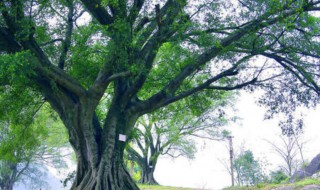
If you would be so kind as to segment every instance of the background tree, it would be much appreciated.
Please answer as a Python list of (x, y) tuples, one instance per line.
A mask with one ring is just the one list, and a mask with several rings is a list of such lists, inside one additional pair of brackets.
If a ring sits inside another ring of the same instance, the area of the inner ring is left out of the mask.
[(10, 120), (9, 113), (1, 115), (0, 130), (0, 187), (4, 190), (12, 190), (17, 183), (23, 183), (33, 189), (38, 188), (42, 188), (46, 186), (44, 179), (46, 173), (44, 167), (46, 165), (60, 167), (65, 166), (62, 160), (62, 155), (60, 152), (62, 147), (66, 147), (66, 134), (61, 125), (57, 120), (53, 120), (49, 118), (49, 114), (44, 108), (48, 109), (48, 106), (42, 106), (42, 109), (33, 115), (32, 120), (29, 124), (22, 122), (30, 119), (15, 121), (16, 117)]
[(281, 170), (285, 172), (286, 175), (290, 177), (291, 176), (301, 167), (303, 167), (304, 163), (305, 163), (303, 155), (303, 147), (305, 143), (305, 141), (300, 140), (299, 137), (301, 137), (301, 133), (298, 137), (298, 133), (294, 135), (289, 135), (291, 136), (283, 135), (279, 136), (279, 138), (280, 142), (275, 142), (267, 141), (272, 147), (272, 148), (277, 155), (281, 157), (281, 158), (284, 163), (281, 167), (280, 165)]
[(270, 176), (270, 182), (276, 184), (278, 184), (288, 179), (289, 176), (284, 173), (286, 172), (284, 172), (280, 169), (281, 170), (271, 171)]
[[(24, 128), (20, 126), (11, 126), (10, 130), (8, 126), (11, 124), (5, 123), (7, 124), (2, 123), (1, 127), (8, 130), (2, 130), (0, 144), (0, 154), (1, 152), (0, 161), (1, 168), (0, 171), (0, 185), (1, 189), (8, 190), (12, 190), (15, 183), (27, 178), (40, 178), (34, 183), (41, 181), (42, 176), (43, 172), (37, 171), (38, 176), (34, 176), (33, 170), (37, 170), (37, 168), (31, 164), (33, 155), (37, 146), (38, 146), (36, 138), (30, 137), (35, 131), (28, 130), (22, 131)], [(8, 131), (11, 133), (10, 136), (8, 135)], [(12, 133), (16, 133), (14, 136)], [(18, 133), (22, 133), (21, 135)]]
[(213, 101), (197, 102), (197, 104), (188, 104), (189, 100), (182, 101), (169, 106), (164, 110), (159, 111), (152, 114), (145, 115), (139, 119), (134, 131), (132, 143), (127, 149), (129, 158), (135, 161), (140, 167), (142, 171), (141, 183), (154, 184), (158, 184), (154, 178), (154, 173), (159, 156), (163, 155), (167, 155), (171, 157), (176, 158), (180, 156), (184, 156), (190, 159), (194, 158), (196, 147), (194, 137), (215, 140), (222, 140), (224, 129), (221, 127), (227, 123), (227, 117), (224, 112), (223, 109), (229, 105), (232, 98), (231, 93), (225, 93), (218, 96), (219, 100)]
[(254, 158), (253, 153), (249, 150), (247, 150), (235, 157), (234, 164), (234, 170), (236, 173), (236, 180), (238, 184), (239, 185), (243, 186), (244, 185), (255, 185), (262, 182), (266, 181), (266, 177), (264, 173), (263, 168), (262, 162), (259, 161)]
[[(123, 154), (126, 143), (118, 140), (120, 135), (130, 135), (139, 117), (187, 97), (202, 93), (208, 96), (217, 92), (240, 89), (254, 84), (269, 90), (262, 102), (271, 108), (272, 113), (283, 111), (294, 111), (297, 106), (318, 101), (319, 83), (319, 19), (312, 14), (320, 10), (319, 1), (309, 0), (298, 0), (292, 1), (270, 0), (216, 1), (202, 0), (197, 2), (182, 0), (169, 0), (156, 4), (152, 1), (144, 0), (111, 0), (46, 0), (42, 1), (30, 0), (2, 0), (0, 4), (0, 83), (11, 88), (20, 88), (20, 93), (31, 92), (33, 99), (45, 99), (58, 114), (68, 131), (69, 139), (77, 158), (77, 170), (72, 189), (87, 189), (134, 190), (138, 188), (125, 170), (123, 162)], [(172, 46), (172, 55), (179, 55), (180, 59), (162, 61), (156, 58), (162, 54), (164, 46)], [(104, 98), (110, 103), (98, 113), (97, 109)], [(90, 15), (86, 22), (80, 22), (81, 15)], [(257, 61), (261, 56), (269, 60), (263, 64)], [(25, 107), (34, 106), (28, 102), (22, 102)]]

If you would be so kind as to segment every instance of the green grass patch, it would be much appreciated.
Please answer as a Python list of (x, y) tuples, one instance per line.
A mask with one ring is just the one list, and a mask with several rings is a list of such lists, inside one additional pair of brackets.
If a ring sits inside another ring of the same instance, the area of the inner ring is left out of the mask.
[(298, 190), (308, 185), (319, 185), (320, 187), (320, 179), (316, 179), (309, 178), (293, 183), (272, 184), (259, 184), (255, 186), (248, 186), (250, 187), (244, 186), (245, 187), (238, 186), (226, 188), (223, 190), (269, 190), (281, 187), (285, 187), (289, 186), (293, 187)]
[(141, 190), (193, 190), (195, 189), (187, 188), (175, 187), (171, 187), (156, 185), (144, 185), (138, 184), (138, 185), (140, 189)]
[[(314, 179), (308, 178), (301, 181), (299, 181), (295, 183), (289, 184), (291, 183), (277, 184), (259, 184), (255, 186), (248, 186), (250, 187), (245, 186), (241, 187), (242, 186), (238, 186), (230, 187), (223, 190), (269, 190), (274, 189), (278, 187), (292, 186), (296, 188), (294, 189), (299, 189), (305, 186), (310, 185), (319, 185), (320, 187), (320, 179)], [(138, 184), (139, 188), (142, 190), (197, 190), (192, 188), (172, 187), (156, 185), (146, 185)]]
[(320, 185), (320, 180), (318, 179), (308, 178), (301, 181), (299, 181), (293, 184), (296, 186), (301, 187), (308, 185)]

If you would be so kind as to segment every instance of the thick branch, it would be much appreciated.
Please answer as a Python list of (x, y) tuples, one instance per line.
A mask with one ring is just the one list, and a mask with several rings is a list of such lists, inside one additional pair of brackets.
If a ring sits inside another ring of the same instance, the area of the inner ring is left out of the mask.
[(206, 89), (222, 90), (229, 91), (233, 90), (240, 89), (249, 85), (250, 85), (254, 84), (257, 80), (257, 78), (253, 78), (253, 79), (247, 82), (242, 83), (234, 86), (210, 86)]
[[(159, 108), (162, 102), (168, 102), (162, 105), (166, 105), (180, 99), (179, 97), (171, 98), (172, 94), (180, 87), (184, 80), (194, 72), (201, 66), (205, 64), (218, 55), (222, 51), (227, 47), (249, 33), (253, 33), (276, 23), (284, 19), (301, 11), (301, 9), (295, 9), (288, 11), (286, 5), (281, 9), (287, 11), (280, 15), (282, 16), (272, 17), (274, 15), (278, 15), (279, 11), (275, 12), (274, 11), (268, 12), (239, 29), (232, 33), (227, 37), (220, 41), (219, 45), (213, 47), (209, 49), (200, 55), (198, 57), (194, 63), (190, 64), (183, 68), (181, 72), (172, 80), (169, 83), (166, 87), (146, 101), (141, 103), (142, 105), (139, 109), (146, 110), (153, 110), (153, 108)], [(234, 90), (255, 82), (257, 80), (253, 78), (253, 80), (249, 82), (242, 85), (238, 85), (234, 87), (214, 87), (222, 90)], [(201, 89), (206, 89), (201, 86), (199, 90), (193, 89), (186, 93), (181, 96), (182, 98), (191, 95), (196, 91), (198, 91)], [(310, 11), (313, 5), (309, 4), (303, 7), (303, 11)], [(147, 107), (145, 103), (148, 103)]]
[[(161, 20), (161, 27), (159, 27), (158, 31), (154, 33), (146, 42), (143, 46), (136, 59), (140, 59), (138, 62), (143, 67), (137, 77), (135, 77), (133, 86), (126, 92), (125, 96), (130, 97), (138, 92), (138, 91), (143, 85), (149, 73), (152, 68), (158, 49), (163, 43), (167, 41), (173, 36), (176, 31), (172, 26), (178, 18), (178, 16), (182, 9), (184, 5), (183, 3), (179, 3), (169, 0), (164, 7), (159, 10), (162, 12), (160, 20)], [(162, 22), (163, 13), (166, 17)], [(154, 21), (150, 24), (155, 24)], [(179, 24), (184, 21), (179, 20), (181, 21)]]
[[(78, 81), (73, 78), (65, 73), (60, 69), (51, 64), (50, 60), (37, 43), (33, 35), (29, 35), (26, 39), (20, 39), (14, 38), (14, 34), (7, 33), (10, 31), (23, 30), (29, 31), (30, 30), (27, 28), (16, 27), (17, 23), (14, 22), (14, 19), (9, 16), (9, 14), (5, 14), (5, 11), (1, 13), (6, 15), (7, 22), (13, 22), (11, 23), (7, 23), (8, 27), (9, 26), (14, 28), (7, 28), (9, 29), (0, 28), (0, 42), (1, 40), (1, 36), (4, 35), (8, 38), (10, 43), (14, 44), (13, 52), (21, 51), (22, 49), (26, 50), (30, 50), (32, 54), (29, 58), (31, 63), (33, 63), (35, 67), (34, 69), (39, 76), (48, 79), (48, 81), (53, 81), (65, 88), (70, 90), (73, 93), (81, 97), (85, 92), (84, 88), (80, 85)], [(20, 13), (17, 13), (21, 19), (24, 19), (23, 10), (19, 9)], [(3, 7), (3, 4), (0, 3), (0, 6)], [(16, 47), (18, 46), (22, 47), (19, 49)]]
[[(312, 78), (309, 73), (305, 71), (303, 67), (295, 65), (295, 64), (288, 60), (282, 57), (275, 54), (263, 53), (261, 54), (272, 59), (273, 59), (276, 61), (287, 70), (297, 77), (300, 82), (306, 86), (312, 89), (318, 94), (320, 94), (320, 88)], [(290, 66), (286, 65), (289, 64)], [(294, 69), (290, 68), (293, 67)], [(285, 64), (286, 63), (288, 64)], [(300, 76), (301, 75), (303, 76)], [(309, 83), (311, 84), (308, 84)]]
[(143, 5), (145, 0), (134, 0), (134, 1), (133, 5), (131, 9), (128, 17), (129, 23), (133, 24), (135, 21)]
[(0, 52), (2, 51), (10, 53), (15, 53), (13, 52), (21, 51), (22, 48), (20, 44), (14, 39), (14, 35), (10, 32), (8, 28), (0, 27)]
[[(151, 111), (148, 109), (150, 109), (154, 110), (167, 105), (174, 102), (189, 96), (209, 87), (209, 85), (223, 78), (228, 76), (232, 76), (238, 74), (238, 73), (239, 72), (235, 71), (235, 67), (233, 67), (229, 69), (212, 78), (208, 80), (202, 84), (187, 91), (181, 93), (175, 96), (172, 94), (174, 94), (173, 89), (169, 88), (167, 88), (163, 91), (160, 92), (149, 99), (150, 100), (145, 101), (142, 109), (147, 109), (148, 111), (147, 112)], [(159, 100), (163, 100), (164, 101), (159, 101)], [(154, 103), (157, 102), (156, 104)], [(149, 106), (152, 105), (154, 106)]]
[(143, 28), (146, 24), (150, 22), (150, 19), (147, 17), (145, 17), (141, 19), (135, 28), (133, 32), (133, 33), (137, 33), (141, 31), (142, 28), (143, 30)]
[(62, 45), (62, 50), (58, 63), (58, 65), (60, 69), (64, 69), (64, 67), (66, 59), (67, 54), (71, 44), (71, 40), (73, 27), (73, 17), (74, 7), (73, 3), (69, 0), (68, 2), (67, 0), (68, 6), (67, 24), (66, 34), (65, 32), (65, 38)]
[(106, 72), (103, 70), (101, 70), (98, 75), (94, 82), (94, 84), (89, 88), (88, 93), (89, 96), (93, 97), (92, 108), (96, 108), (95, 107), (99, 102), (109, 84), (116, 79), (129, 76), (131, 73), (130, 71), (122, 72), (114, 74), (113, 75), (111, 71)]
[(49, 41), (39, 45), (44, 46), (57, 42), (63, 42), (63, 39), (61, 38), (56, 38), (58, 39), (54, 39)]
[(113, 18), (101, 4), (101, 0), (81, 0), (81, 1), (92, 15), (95, 18), (103, 25), (109, 25), (113, 23)]
[(69, 90), (80, 97), (86, 94), (86, 90), (80, 85), (78, 81), (67, 74), (60, 69), (55, 66), (52, 65), (48, 66), (42, 66), (40, 62), (40, 60), (38, 66), (35, 70), (38, 71), (41, 76), (47, 78), (51, 81), (51, 80), (56, 82), (56, 83)]
[(134, 149), (130, 146), (127, 146), (126, 150), (127, 150), (130, 156), (129, 159), (135, 161), (140, 165), (142, 166), (143, 164), (143, 157)]
[(150, 149), (151, 157), (154, 156), (155, 152), (156, 152), (156, 148), (155, 148), (153, 136), (152, 131), (153, 126), (154, 128), (154, 124), (150, 121), (149, 120), (149, 124), (144, 126), (145, 128), (145, 138), (148, 138), (150, 146)]

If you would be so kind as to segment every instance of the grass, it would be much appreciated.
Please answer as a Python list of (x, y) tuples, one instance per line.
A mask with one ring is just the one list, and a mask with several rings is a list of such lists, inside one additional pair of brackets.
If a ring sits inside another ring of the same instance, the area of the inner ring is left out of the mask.
[[(281, 184), (259, 184), (255, 186), (249, 187), (238, 187), (240, 186), (230, 187), (223, 190), (269, 190), (274, 189), (278, 187), (293, 186), (295, 190), (298, 190), (305, 186), (310, 185), (319, 185), (320, 187), (320, 179), (314, 179), (308, 178), (301, 181), (299, 181), (295, 183), (289, 184), (291, 183)], [(198, 190), (196, 189), (189, 188), (175, 187), (171, 187), (156, 185), (144, 185), (140, 184), (138, 185), (141, 190)]]
[(307, 179), (300, 181), (296, 182), (295, 185), (299, 187), (302, 187), (306, 185), (320, 185), (320, 180), (318, 179), (307, 178)]
[(223, 190), (269, 190), (274, 189), (278, 187), (283, 187), (290, 186), (294, 187), (295, 190), (298, 190), (308, 185), (319, 185), (320, 187), (320, 180), (318, 179), (317, 179), (308, 178), (301, 181), (299, 181), (295, 183), (274, 184), (259, 184), (255, 186), (249, 187), (238, 187), (240, 186), (230, 187)]
[(175, 187), (171, 187), (156, 185), (143, 185), (139, 184), (138, 187), (139, 185), (140, 190), (194, 190), (196, 189), (187, 188)]

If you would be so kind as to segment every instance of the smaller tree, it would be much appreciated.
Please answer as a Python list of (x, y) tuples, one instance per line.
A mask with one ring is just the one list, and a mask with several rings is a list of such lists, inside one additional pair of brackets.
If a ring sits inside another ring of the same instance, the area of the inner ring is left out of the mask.
[(239, 185), (243, 186), (244, 185), (255, 185), (261, 182), (265, 181), (266, 178), (263, 170), (263, 166), (261, 162), (259, 160), (255, 159), (253, 154), (251, 150), (246, 150), (240, 154), (235, 158), (233, 166), (236, 173), (236, 180), (238, 184)]
[(142, 127), (136, 128), (137, 135), (134, 140), (134, 142), (137, 146), (138, 150), (134, 149), (131, 145), (127, 149), (129, 155), (129, 159), (134, 160), (140, 167), (142, 171), (142, 174), (140, 182), (146, 184), (158, 184), (154, 177), (154, 173), (159, 156), (165, 154), (170, 156), (174, 158), (181, 156), (185, 156), (188, 158), (192, 159), (196, 150), (194, 143), (191, 139), (185, 138), (186, 134), (183, 130), (179, 130), (164, 131), (167, 130), (163, 128), (161, 123), (155, 122), (148, 122), (143, 119), (141, 119), (139, 123)]
[(33, 189), (45, 186), (46, 182), (42, 179), (45, 175), (45, 171), (42, 167), (46, 164), (57, 166), (62, 166), (63, 162), (61, 158), (60, 149), (61, 147), (66, 146), (67, 140), (65, 131), (62, 127), (60, 121), (56, 120), (50, 115), (47, 105), (41, 105), (41, 107), (31, 118), (24, 120), (15, 120), (18, 118), (13, 118), (2, 116), (0, 123), (0, 189), (5, 190), (12, 190), (15, 184), (21, 182), (28, 185)]
[(270, 181), (271, 183), (278, 184), (287, 179), (288, 179), (288, 177), (285, 173), (285, 172), (280, 169), (279, 170), (273, 171), (270, 172)]
[[(304, 165), (305, 161), (303, 155), (303, 148), (305, 143), (306, 142), (301, 140), (301, 133), (299, 133), (295, 132), (290, 135), (281, 135), (279, 136), (280, 142), (277, 143), (266, 140), (272, 147), (275, 153), (280, 156), (284, 163), (284, 164), (280, 166), (281, 170), (285, 172), (286, 175), (291, 176), (302, 166)], [(300, 155), (300, 160), (299, 158)]]
[[(31, 164), (34, 156), (37, 152), (37, 148), (40, 142), (38, 140), (34, 135), (43, 135), (42, 131), (34, 128), (28, 127), (23, 127), (18, 125), (14, 125), (9, 122), (2, 122), (1, 125), (0, 151), (0, 185), (1, 189), (6, 190), (12, 190), (15, 183), (17, 182), (24, 181), (28, 178), (37, 178), (41, 180), (41, 172), (31, 172), (37, 170), (36, 165)], [(34, 174), (40, 174), (39, 176), (34, 177)], [(36, 181), (39, 182), (39, 180)]]
[(192, 137), (203, 138), (214, 140), (222, 140), (224, 131), (221, 127), (226, 124), (228, 120), (226, 117), (222, 107), (227, 105), (228, 97), (232, 96), (224, 94), (226, 95), (214, 104), (210, 101), (206, 101), (200, 102), (200, 98), (197, 102), (187, 102), (191, 100), (183, 101), (170, 106), (164, 110), (151, 114), (145, 115), (140, 118), (132, 136), (132, 143), (127, 148), (129, 159), (134, 160), (140, 167), (142, 171), (141, 183), (152, 184), (158, 184), (154, 177), (154, 173), (159, 156), (163, 155), (167, 155), (173, 158), (184, 156), (192, 160), (196, 151), (195, 141)]

